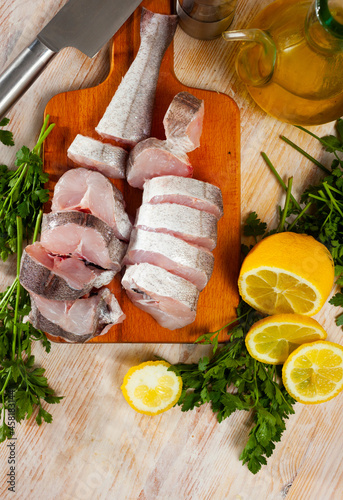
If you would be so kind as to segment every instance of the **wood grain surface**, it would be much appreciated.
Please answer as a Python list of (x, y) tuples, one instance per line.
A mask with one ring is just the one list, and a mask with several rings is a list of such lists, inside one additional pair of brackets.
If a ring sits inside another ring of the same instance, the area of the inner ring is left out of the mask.
[[(124, 500), (338, 500), (342, 499), (343, 395), (321, 405), (310, 407), (297, 404), (281, 441), (265, 467), (254, 477), (237, 459), (246, 442), (251, 423), (250, 413), (236, 413), (219, 425), (208, 406), (182, 414), (177, 407), (154, 418), (136, 414), (124, 401), (120, 389), (123, 376), (130, 366), (159, 355), (171, 361), (193, 362), (209, 351), (206, 347), (189, 344), (92, 344), (74, 346), (53, 344), (51, 353), (46, 355), (38, 344), (34, 348), (36, 363), (44, 366), (51, 385), (59, 395), (66, 395), (60, 405), (49, 408), (54, 418), (53, 423), (38, 427), (33, 418), (16, 427), (16, 494), (7, 491), (8, 449), (5, 444), (0, 445), (1, 498), (27, 500), (86, 500), (91, 499)], [(315, 140), (293, 127), (266, 115), (253, 102), (234, 72), (234, 62), (238, 47), (220, 39), (209, 42), (193, 40), (178, 29), (174, 45), (175, 74), (184, 84), (223, 92), (233, 97), (241, 111), (241, 220), (253, 209), (273, 228), (277, 220), (276, 206), (284, 200), (284, 193), (261, 159), (260, 152), (265, 151), (277, 167), (283, 179), (294, 176), (294, 195), (298, 194), (308, 185), (320, 177), (320, 171), (279, 139), (280, 134), (286, 135), (329, 167), (329, 159)], [(16, 141), (16, 148), (0, 147), (1, 163), (13, 164), (15, 150), (25, 144), (32, 147), (37, 138), (46, 104), (57, 93), (97, 85), (109, 72), (109, 47), (107, 46), (91, 61), (74, 49), (65, 49), (56, 57), (34, 85), (9, 114)], [(0, 5), (0, 68), (5, 67), (34, 37), (66, 0), (4, 0)], [(243, 28), (269, 0), (239, 0), (232, 28)], [(315, 317), (328, 332), (328, 339), (342, 344), (342, 331), (334, 324), (335, 308), (327, 304)], [(1, 290), (14, 278), (14, 259), (1, 265)], [(334, 132), (334, 123), (311, 128), (312, 132), (322, 135)]]
[[(220, 186), (223, 195), (224, 213), (218, 224), (218, 243), (214, 251), (215, 265), (211, 280), (199, 297), (196, 321), (186, 327), (172, 331), (162, 327), (148, 314), (140, 310), (131, 303), (120, 283), (122, 275), (118, 274), (109, 286), (119, 302), (127, 319), (121, 324), (113, 326), (106, 335), (94, 338), (91, 342), (192, 342), (205, 331), (214, 331), (235, 318), (235, 309), (238, 304), (237, 282), (240, 260), (240, 134), (239, 111), (234, 101), (224, 94), (208, 91), (195, 90), (181, 85), (173, 73), (173, 47), (171, 43), (162, 61), (156, 94), (151, 135), (160, 139), (165, 139), (162, 121), (170, 102), (178, 92), (188, 91), (205, 102), (205, 115), (200, 147), (189, 154), (195, 178)], [(49, 101), (45, 110), (52, 123), (56, 123), (55, 129), (46, 140), (44, 150), (44, 168), (50, 175), (49, 187), (51, 194), (58, 179), (66, 170), (79, 166), (67, 158), (67, 150), (78, 133), (100, 139), (94, 130), (138, 50), (140, 41), (139, 34), (141, 8), (137, 9), (135, 13), (116, 35), (113, 41), (110, 72), (105, 81), (96, 87), (58, 94)], [(142, 191), (131, 187), (126, 181), (117, 180), (113, 183), (123, 192), (128, 214), (134, 218), (142, 198)], [(152, 11), (170, 15), (171, 9), (170, 0), (146, 0), (141, 4)], [(223, 332), (221, 340), (227, 336)]]

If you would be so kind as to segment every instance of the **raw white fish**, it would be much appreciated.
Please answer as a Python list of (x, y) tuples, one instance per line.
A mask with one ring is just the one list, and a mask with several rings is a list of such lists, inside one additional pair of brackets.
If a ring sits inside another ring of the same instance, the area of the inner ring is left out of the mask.
[(150, 136), (152, 113), (159, 71), (163, 56), (173, 37), (177, 26), (177, 16), (157, 14), (143, 8), (142, 13), (140, 30), (141, 42), (137, 55), (121, 82), (97, 127), (96, 131), (103, 137), (118, 140), (131, 146)]
[(125, 179), (126, 164), (128, 155), (126, 149), (106, 143), (78, 134), (73, 141), (67, 151), (67, 155), (72, 161), (85, 168), (98, 171), (107, 177), (115, 179)]
[(161, 233), (167, 233), (199, 246), (212, 250), (215, 248), (217, 240), (217, 218), (213, 215), (203, 211), (192, 208), (171, 203), (153, 204), (145, 203), (138, 209), (136, 219), (135, 226), (140, 229), (155, 231)]
[(206, 249), (193, 245), (171, 235), (167, 234), (141, 230), (142, 229), (133, 229), (127, 253), (122, 264), (127, 265), (137, 264), (146, 262), (165, 269), (170, 272), (187, 280), (196, 285), (199, 291), (205, 287), (211, 276), (213, 270), (214, 260), (213, 254)]
[(102, 220), (91, 214), (74, 211), (63, 211), (61, 212), (54, 212), (43, 215), (41, 238), (41, 243), (49, 252), (60, 255), (72, 255), (78, 258), (102, 267), (104, 269), (110, 269), (116, 272), (120, 272), (122, 265), (122, 260), (125, 254), (127, 248), (127, 244), (121, 241), (115, 236), (112, 228)]
[(102, 174), (82, 168), (78, 168), (69, 170), (62, 175), (56, 184), (52, 201), (52, 212), (73, 210), (91, 213), (105, 222), (112, 228), (117, 238), (128, 241), (132, 227), (130, 220), (126, 212), (122, 193), (115, 187)]
[(150, 203), (154, 204), (165, 203), (175, 203), (211, 213), (218, 219), (223, 215), (223, 203), (221, 190), (215, 185), (197, 180), (193, 178), (187, 178), (171, 175), (167, 176), (156, 177), (146, 181), (144, 185), (143, 198), (142, 203)]
[(114, 295), (106, 288), (102, 288), (90, 296), (80, 298), (73, 301), (64, 301), (50, 300), (33, 293), (30, 294), (31, 300), (31, 310), (29, 316), (29, 320), (35, 328), (39, 329), (55, 337), (60, 337), (69, 342), (84, 342), (96, 336), (104, 335), (113, 325), (124, 321), (125, 315), (121, 309)]
[(172, 175), (186, 177), (191, 177), (193, 173), (193, 168), (189, 161), (187, 155), (183, 152), (170, 145), (165, 141), (160, 140), (153, 138), (149, 138), (137, 144), (130, 153), (127, 166), (127, 181), (131, 186), (142, 189), (145, 181), (154, 177), (168, 175)]
[(200, 146), (200, 137), (202, 132), (202, 128), (204, 115), (204, 102), (186, 91), (184, 91), (177, 94), (172, 101), (165, 115), (163, 122), (167, 141), (176, 145), (185, 152), (190, 152)]
[(30, 292), (33, 292), (46, 298), (58, 300), (74, 300), (81, 297), (89, 292), (93, 287), (99, 288), (111, 282), (115, 274), (113, 270), (102, 270), (92, 265), (88, 265), (83, 261), (75, 257), (63, 257), (51, 254), (43, 247), (41, 243), (37, 242), (33, 244), (26, 246), (22, 255), (19, 279), (23, 287)]
[(134, 305), (151, 315), (161, 326), (172, 330), (183, 327), (195, 321), (197, 304), (199, 292), (193, 284), (183, 278), (176, 276), (161, 268), (147, 263), (142, 263), (128, 267), (122, 279), (122, 284), (125, 289), (128, 296)]

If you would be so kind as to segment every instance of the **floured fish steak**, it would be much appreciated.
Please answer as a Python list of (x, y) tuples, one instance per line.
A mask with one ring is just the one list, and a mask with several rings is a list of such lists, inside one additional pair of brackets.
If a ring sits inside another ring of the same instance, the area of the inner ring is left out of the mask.
[(186, 152), (190, 152), (200, 146), (200, 138), (202, 131), (204, 112), (204, 102), (186, 91), (184, 91), (177, 94), (172, 101), (167, 111), (163, 121), (166, 137), (168, 142), (175, 143), (177, 147)]
[(67, 156), (74, 162), (83, 167), (100, 172), (107, 177), (115, 179), (124, 179), (125, 175), (127, 158), (128, 154), (126, 150), (120, 147), (115, 146), (78, 134), (70, 146), (67, 151)]
[(132, 146), (150, 136), (152, 113), (159, 71), (163, 56), (173, 37), (177, 26), (177, 16), (157, 14), (143, 8), (142, 13), (140, 29), (141, 43), (135, 59), (124, 77), (98, 125), (95, 130), (103, 137), (118, 140)]
[(122, 260), (125, 254), (127, 248), (127, 244), (121, 241), (115, 236), (112, 228), (102, 220), (95, 216), (84, 212), (72, 211), (64, 211), (60, 212), (53, 212), (43, 215), (41, 242), (44, 247), (50, 252), (59, 255), (72, 255), (81, 259), (99, 266), (105, 269), (110, 269), (116, 272), (120, 272), (122, 265)]
[(134, 229), (131, 234), (130, 242), (128, 250), (123, 262), (124, 266), (146, 262), (165, 269), (170, 272), (187, 280), (197, 286), (198, 290), (202, 290), (206, 285), (210, 278), (213, 270), (214, 260), (213, 254), (206, 249), (193, 245), (171, 235), (167, 234), (141, 230), (142, 229)]
[(193, 173), (193, 168), (189, 161), (187, 155), (183, 152), (174, 148), (166, 142), (154, 138), (150, 138), (137, 144), (130, 153), (127, 168), (127, 181), (131, 186), (142, 189), (145, 181), (154, 177), (168, 175), (172, 175), (186, 177), (191, 177)]
[(161, 268), (147, 263), (142, 263), (128, 267), (122, 279), (122, 284), (125, 289), (128, 296), (134, 305), (151, 315), (161, 326), (172, 330), (181, 328), (195, 321), (197, 304), (199, 293), (196, 287), (192, 283)]
[(63, 257), (51, 254), (45, 249), (41, 243), (37, 242), (33, 244), (26, 246), (23, 252), (21, 263), (19, 280), (23, 287), (30, 292), (36, 293), (48, 299), (63, 300), (74, 300), (81, 297), (89, 292), (93, 287), (98, 288), (110, 283), (116, 273), (111, 270), (102, 270), (92, 265), (88, 265), (83, 261), (75, 257)]
[(90, 296), (81, 298), (74, 301), (65, 301), (49, 300), (38, 295), (31, 293), (31, 311), (29, 315), (29, 320), (35, 328), (39, 329), (55, 337), (59, 337), (69, 342), (84, 342), (96, 336), (104, 335), (114, 325), (123, 322), (125, 317), (114, 295), (106, 288), (102, 288)]
[(135, 226), (140, 229), (148, 230), (163, 233), (167, 233), (199, 246), (212, 250), (215, 248), (217, 240), (217, 218), (213, 215), (206, 212), (185, 206), (169, 203), (164, 203), (156, 205), (148, 203), (144, 203), (138, 210), (137, 213)]
[(111, 182), (98, 172), (80, 168), (67, 170), (60, 178), (56, 184), (52, 201), (52, 212), (74, 210), (78, 211), (89, 212), (107, 223), (113, 230), (116, 237), (128, 242), (132, 226), (125, 210), (123, 197), (121, 192), (111, 184)]
[(223, 203), (222, 194), (220, 188), (209, 183), (203, 182), (193, 178), (187, 178), (172, 175), (166, 176), (156, 177), (146, 181), (144, 185), (143, 198), (143, 203), (150, 203), (154, 204), (165, 203), (175, 203), (211, 213), (218, 219), (223, 216)]

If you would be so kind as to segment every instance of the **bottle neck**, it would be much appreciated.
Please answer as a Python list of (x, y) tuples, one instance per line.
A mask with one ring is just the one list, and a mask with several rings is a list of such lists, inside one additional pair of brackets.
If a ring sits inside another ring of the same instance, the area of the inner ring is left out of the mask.
[(334, 53), (343, 51), (343, 9), (342, 0), (314, 0), (308, 12), (305, 27), (305, 31), (307, 39), (310, 44), (314, 49), (330, 53)]

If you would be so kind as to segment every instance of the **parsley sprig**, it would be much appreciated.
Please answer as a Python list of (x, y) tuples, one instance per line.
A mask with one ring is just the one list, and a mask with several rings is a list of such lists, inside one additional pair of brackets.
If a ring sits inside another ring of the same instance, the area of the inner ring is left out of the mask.
[[(51, 414), (43, 408), (42, 401), (51, 404), (58, 403), (62, 398), (55, 395), (44, 376), (45, 368), (35, 366), (35, 358), (31, 352), (32, 341), (41, 340), (46, 352), (50, 351), (51, 345), (43, 332), (34, 328), (31, 323), (24, 320), (31, 310), (29, 295), (20, 284), (19, 279), (20, 264), (23, 242), (23, 231), (22, 220), (18, 215), (16, 220), (17, 236), (17, 271), (16, 278), (6, 291), (0, 294), (0, 393), (1, 397), (0, 410), (0, 442), (12, 437), (12, 428), (5, 423), (5, 410), (9, 408), (11, 394), (15, 395), (15, 418), (17, 422), (30, 418), (35, 409), (39, 408), (35, 419), (39, 425), (44, 421), (49, 423), (53, 420)], [(35, 224), (35, 235), (37, 235), (41, 220), (42, 210)]]
[[(49, 116), (47, 116), (40, 133), (37, 143), (31, 152), (25, 145), (17, 152), (15, 164), (18, 168), (15, 170), (11, 170), (5, 165), (0, 165), (0, 256), (1, 260), (5, 261), (9, 255), (16, 252), (17, 245), (16, 226), (16, 217), (21, 216), (23, 224), (24, 237), (27, 241), (32, 235), (36, 218), (42, 204), (49, 200), (49, 191), (43, 187), (48, 179), (48, 175), (43, 172), (42, 161), (40, 155), (42, 144), (53, 128), (54, 124), (48, 126)], [(8, 131), (0, 130), (0, 139), (5, 144), (9, 144), (13, 143), (12, 135), (1, 135)], [(9, 119), (3, 119), (0, 123), (7, 124)]]
[[(183, 381), (183, 390), (178, 403), (184, 412), (209, 402), (220, 423), (238, 410), (253, 411), (254, 424), (240, 458), (252, 473), (257, 473), (272, 454), (276, 443), (280, 440), (286, 427), (286, 421), (294, 411), (295, 400), (288, 394), (282, 384), (280, 366), (264, 364), (251, 357), (245, 346), (245, 337), (252, 325), (263, 316), (242, 300), (237, 309), (236, 327), (230, 323), (216, 331), (202, 335), (195, 342), (212, 345), (212, 355), (201, 358), (197, 363), (172, 365), (169, 369), (181, 376)], [(343, 286), (343, 161), (339, 153), (343, 153), (343, 119), (337, 121), (337, 136), (331, 135), (321, 138), (301, 127), (300, 129), (316, 138), (326, 150), (334, 155), (330, 170), (287, 138), (281, 138), (311, 161), (325, 173), (325, 177), (317, 185), (308, 187), (298, 202), (292, 194), (292, 177), (285, 183), (265, 153), (261, 154), (286, 193), (286, 199), (283, 207), (278, 207), (279, 223), (277, 228), (267, 231), (267, 226), (254, 211), (248, 216), (243, 229), (243, 234), (248, 237), (252, 237), (256, 244), (260, 239), (276, 232), (291, 231), (310, 234), (328, 247), (334, 259), (338, 286)], [(340, 290), (329, 302), (334, 305), (343, 307), (343, 294)], [(219, 346), (218, 337), (220, 332), (228, 327), (228, 342)], [(245, 256), (252, 246), (242, 245), (242, 252)], [(343, 325), (343, 312), (336, 319), (337, 325)]]

